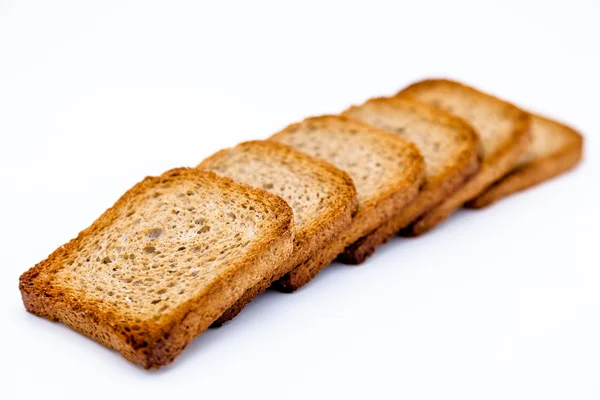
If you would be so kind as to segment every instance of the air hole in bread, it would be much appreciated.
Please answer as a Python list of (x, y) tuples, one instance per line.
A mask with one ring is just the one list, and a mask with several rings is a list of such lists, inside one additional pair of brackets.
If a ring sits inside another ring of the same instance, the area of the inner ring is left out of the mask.
[(165, 234), (164, 230), (160, 228), (154, 228), (149, 230), (146, 236), (146, 239), (150, 241), (159, 239), (160, 238), (164, 236)]
[(150, 253), (154, 253), (156, 250), (157, 249), (153, 246), (147, 246), (143, 248), (144, 252), (150, 254)]

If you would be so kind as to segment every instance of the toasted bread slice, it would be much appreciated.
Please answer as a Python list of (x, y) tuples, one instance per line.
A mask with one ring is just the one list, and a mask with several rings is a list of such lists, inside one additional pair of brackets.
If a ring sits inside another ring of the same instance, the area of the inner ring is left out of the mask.
[(265, 278), (258, 284), (246, 291), (243, 296), (213, 324), (217, 326), (235, 317), (253, 298), (266, 290), (274, 282), (303, 262), (330, 242), (349, 226), (358, 204), (355, 187), (348, 174), (325, 162), (280, 143), (273, 141), (251, 141), (219, 152), (203, 161), (198, 167), (209, 170), (247, 184), (265, 189), (283, 198), (292, 208), (295, 220), (294, 251), (286, 263), (281, 263), (281, 268)]
[(483, 194), (466, 204), (472, 208), (481, 208), (491, 204), (497, 200), (514, 193), (531, 187), (558, 175), (576, 166), (581, 159), (583, 148), (583, 137), (576, 131), (570, 127), (539, 115), (531, 114), (531, 124), (530, 128), (532, 139), (528, 151), (524, 154), (516, 167), (507, 175), (490, 187)]
[(308, 119), (288, 127), (270, 138), (296, 148), (308, 154), (326, 161), (347, 172), (354, 181), (358, 198), (358, 209), (349, 228), (327, 247), (293, 270), (276, 283), (275, 287), (282, 291), (293, 291), (310, 280), (348, 246), (380, 226), (414, 200), (424, 179), (424, 160), (415, 145), (397, 135), (384, 131), (360, 121), (343, 116), (322, 116)]
[(490, 95), (453, 81), (445, 80), (426, 80), (413, 84), (400, 92), (395, 96), (414, 99), (435, 106), (462, 118), (473, 127), (480, 137), (483, 147), (483, 155), (480, 170), (459, 189), (409, 227), (404, 233), (411, 235), (422, 234), (450, 216), (453, 211), (479, 195), (491, 185), (515, 167), (527, 149), (529, 140), (529, 115), (515, 106)]
[(148, 177), (127, 192), (87, 229), (20, 277), (20, 289), (26, 310), (43, 317), (62, 322), (106, 346), (118, 350), (125, 358), (146, 368), (159, 367), (171, 362), (193, 338), (205, 330), (249, 289), (277, 270), (293, 251), (293, 212), (282, 199), (263, 190), (240, 184), (207, 171), (181, 168), (169, 171), (158, 177)]
[(478, 171), (480, 163), (479, 158), (481, 143), (473, 128), (461, 119), (435, 107), (409, 99), (397, 97), (393, 98), (374, 98), (359, 106), (353, 106), (342, 114), (359, 119), (388, 131), (395, 133), (415, 144), (419, 149), (425, 160), (426, 178), (417, 198), (399, 213), (391, 218), (379, 228), (346, 248), (339, 258), (344, 263), (357, 264), (363, 262), (377, 247), (431, 209), (456, 190), (468, 178)]

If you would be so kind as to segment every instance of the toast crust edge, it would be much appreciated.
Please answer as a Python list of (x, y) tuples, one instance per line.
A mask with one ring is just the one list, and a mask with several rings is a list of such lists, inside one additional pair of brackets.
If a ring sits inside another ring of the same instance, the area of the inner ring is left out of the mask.
[(301, 264), (296, 266), (295, 268), (273, 284), (273, 289), (283, 293), (292, 293), (308, 283), (317, 276), (319, 272), (333, 262), (335, 259), (344, 249), (343, 243), (334, 239), (329, 243), (319, 252), (314, 255)]
[(384, 244), (391, 238), (397, 235), (404, 228), (414, 222), (417, 218), (430, 210), (461, 187), (464, 182), (479, 171), (480, 165), (477, 154), (473, 153), (460, 168), (454, 168), (453, 172), (448, 174), (446, 179), (438, 185), (426, 187), (419, 193), (417, 198), (412, 202), (400, 213), (372, 233), (360, 239), (351, 245), (345, 248), (343, 253), (338, 256), (338, 261), (346, 264), (357, 265), (362, 263), (375, 252), (376, 248)]
[[(340, 240), (339, 238), (334, 240), (321, 251), (314, 255), (305, 262), (295, 267), (291, 272), (287, 274), (274, 284), (274, 289), (286, 293), (290, 293), (298, 289), (312, 280), (323, 269), (333, 262), (344, 250), (348, 244), (346, 240)], [(418, 186), (413, 188), (408, 188), (400, 193), (392, 200), (397, 207), (402, 208), (414, 201), (418, 195)], [(384, 206), (379, 209), (376, 204), (368, 213), (362, 215), (366, 219), (376, 218), (378, 214), (382, 213)], [(360, 221), (353, 220), (352, 223), (362, 224)]]
[(583, 155), (583, 148), (584, 140), (582, 135), (572, 128), (556, 121), (537, 115), (536, 117), (548, 120), (563, 127), (573, 137), (571, 142), (560, 150), (550, 155), (519, 168), (513, 171), (487, 189), (483, 194), (466, 204), (467, 207), (477, 209), (483, 208), (503, 198), (535, 186), (561, 174), (577, 166), (581, 160)]
[[(336, 238), (326, 246), (323, 250), (318, 252), (303, 263), (298, 265), (289, 273), (285, 275), (273, 285), (273, 288), (281, 292), (290, 293), (298, 289), (312, 280), (322, 269), (326, 267), (334, 261), (338, 255), (344, 251), (345, 247), (353, 242), (343, 238)], [(386, 218), (389, 212), (389, 205), (392, 204), (399, 209), (401, 209), (412, 202), (417, 198), (419, 191), (419, 186), (417, 185), (399, 191), (396, 195), (374, 206), (361, 214), (360, 219), (354, 218), (351, 224), (364, 225), (366, 220)]]

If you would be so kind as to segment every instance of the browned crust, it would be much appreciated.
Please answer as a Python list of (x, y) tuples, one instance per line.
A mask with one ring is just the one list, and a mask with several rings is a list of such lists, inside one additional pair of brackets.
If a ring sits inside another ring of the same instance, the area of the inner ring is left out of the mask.
[[(305, 262), (299, 265), (275, 283), (273, 287), (277, 290), (288, 293), (296, 290), (314, 278), (320, 271), (331, 263), (339, 254), (343, 252), (348, 243), (352, 243), (352, 237), (343, 236), (335, 239), (324, 249), (316, 254)], [(418, 184), (398, 192), (396, 196), (388, 199), (355, 217), (351, 223), (360, 226), (368, 226), (373, 225), (374, 221), (384, 221), (391, 216), (388, 211), (391, 205), (400, 209), (414, 201), (418, 195), (419, 188)]]
[[(226, 310), (223, 314), (213, 325), (213, 327), (219, 327), (224, 323), (232, 319), (251, 301), (257, 296), (263, 293), (276, 282), (292, 271), (297, 264), (287, 262), (280, 265), (282, 266), (272, 274), (264, 279), (258, 284), (247, 290), (235, 304)], [(316, 248), (309, 254), (313, 254), (318, 251), (329, 241), (349, 226), (352, 220), (353, 208), (346, 205), (344, 209), (340, 209), (343, 213), (329, 220), (329, 225), (315, 236), (313, 240), (315, 242), (321, 243), (321, 246)], [(294, 260), (297, 258), (292, 256), (287, 260)], [(308, 258), (306, 257), (303, 262)]]
[[(348, 243), (352, 243), (350, 238), (342, 238), (333, 239), (325, 248), (284, 276), (273, 285), (273, 288), (279, 291), (287, 293), (293, 292), (312, 280), (321, 270), (333, 262), (339, 254), (343, 252)], [(408, 188), (400, 193), (392, 200), (397, 207), (401, 209), (415, 200), (418, 195), (418, 186)], [(360, 220), (355, 217), (352, 223), (365, 225), (364, 221), (369, 219), (376, 220), (385, 220), (386, 216), (384, 209), (388, 207), (382, 205), (381, 210), (376, 206), (367, 213), (362, 215)]]
[(360, 264), (375, 252), (376, 248), (385, 243), (392, 237), (396, 235), (404, 228), (414, 221), (459, 188), (468, 179), (479, 170), (480, 164), (476, 153), (474, 152), (461, 169), (457, 169), (438, 185), (432, 185), (426, 186), (420, 191), (418, 196), (415, 201), (411, 202), (403, 211), (391, 219), (382, 226), (372, 233), (360, 239), (351, 245), (345, 248), (343, 253), (338, 256), (338, 260), (344, 263), (356, 265)]
[(471, 126), (461, 119), (441, 110), (428, 105), (405, 99), (395, 98), (375, 98), (367, 102), (385, 103), (391, 101), (396, 101), (397, 105), (409, 110), (421, 119), (439, 125), (443, 125), (452, 130), (457, 141), (465, 144), (464, 148), (447, 168), (440, 174), (436, 176), (428, 176), (425, 184), (419, 193), (418, 197), (399, 213), (391, 218), (378, 229), (345, 248), (343, 253), (338, 256), (338, 260), (347, 264), (359, 264), (374, 253), (375, 249), (386, 242), (400, 231), (458, 189), (465, 181), (479, 170), (480, 165), (481, 143), (478, 136)]
[(562, 149), (548, 156), (536, 160), (514, 170), (486, 190), (483, 194), (466, 204), (466, 206), (477, 209), (485, 207), (505, 197), (515, 193), (529, 188), (557, 176), (575, 167), (581, 161), (583, 150), (583, 139), (582, 135), (570, 127), (560, 123), (538, 115), (537, 118), (544, 119), (554, 124), (560, 125), (572, 138)]
[(322, 248), (349, 226), (358, 206), (355, 187), (352, 180), (346, 172), (342, 171), (330, 164), (301, 152), (289, 146), (273, 141), (251, 141), (240, 144), (234, 148), (222, 150), (204, 160), (197, 168), (211, 169), (218, 165), (231, 151), (260, 151), (261, 155), (270, 154), (285, 163), (293, 162), (297, 167), (313, 173), (317, 179), (333, 189), (336, 197), (334, 204), (325, 215), (316, 216), (302, 228), (296, 225), (294, 245), (294, 251), (287, 262), (281, 264), (279, 268), (256, 285), (248, 289), (236, 303), (226, 310), (212, 326), (218, 327), (235, 317), (251, 300), (265, 291), (275, 282)]
[[(287, 274), (279, 281), (274, 284), (275, 289), (285, 292), (294, 291), (314, 278), (318, 272), (332, 262), (338, 254), (342, 252), (344, 248), (388, 220), (391, 216), (396, 214), (408, 204), (415, 200), (425, 177), (424, 160), (416, 146), (394, 134), (382, 130), (355, 119), (344, 116), (332, 115), (308, 118), (302, 123), (317, 124), (343, 124), (359, 131), (366, 130), (376, 133), (379, 141), (385, 141), (391, 146), (403, 146), (406, 152), (407, 164), (403, 175), (398, 177), (398, 183), (394, 187), (378, 196), (367, 204), (361, 204), (352, 221), (351, 227), (330, 243), (326, 248), (296, 267), (293, 271)], [(297, 130), (300, 123), (289, 125), (282, 131), (272, 136), (270, 140), (277, 140), (278, 136)]]
[(335, 259), (344, 249), (343, 243), (334, 239), (329, 243), (319, 252), (295, 268), (273, 284), (273, 289), (285, 293), (291, 293), (308, 283), (317, 276), (319, 272), (333, 262)]
[(460, 83), (443, 79), (432, 79), (415, 83), (398, 93), (397, 96), (413, 97), (414, 93), (421, 91), (434, 90), (442, 85), (448, 85), (469, 91), (474, 96), (501, 104), (505, 111), (507, 116), (513, 120), (514, 128), (509, 140), (505, 141), (494, 153), (486, 155), (482, 162), (479, 172), (466, 182), (464, 186), (455, 192), (427, 213), (406, 229), (401, 232), (409, 236), (415, 236), (425, 233), (441, 222), (448, 218), (455, 210), (480, 194), (488, 187), (507, 173), (519, 162), (521, 156), (527, 149), (529, 142), (529, 114), (521, 110), (515, 106), (503, 100)]
[[(61, 322), (106, 346), (117, 350), (127, 359), (148, 369), (168, 364), (180, 353), (193, 338), (202, 332), (242, 295), (244, 288), (255, 283), (252, 275), (264, 275), (278, 266), (292, 252), (292, 238), (293, 218), (291, 209), (282, 199), (265, 191), (239, 184), (210, 172), (186, 168), (178, 168), (167, 172), (159, 177), (147, 177), (127, 192), (88, 228), (21, 276), (19, 286), (25, 307), (29, 312), (48, 319)], [(184, 179), (215, 183), (222, 191), (243, 191), (250, 200), (263, 202), (277, 212), (277, 219), (272, 234), (257, 239), (246, 258), (236, 261), (236, 266), (229, 269), (220, 280), (216, 280), (195, 298), (183, 303), (161, 320), (132, 320), (119, 315), (119, 311), (81, 297), (68, 289), (59, 289), (53, 286), (52, 277), (62, 268), (63, 260), (78, 251), (84, 240), (94, 235), (105, 226), (111, 224), (118, 216), (118, 210), (131, 200), (140, 197), (155, 185)]]

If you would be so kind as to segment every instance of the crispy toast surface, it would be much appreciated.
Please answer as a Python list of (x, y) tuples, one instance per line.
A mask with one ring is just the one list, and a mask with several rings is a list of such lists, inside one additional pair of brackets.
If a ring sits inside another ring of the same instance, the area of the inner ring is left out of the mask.
[(348, 228), (358, 205), (354, 184), (348, 174), (321, 160), (308, 155), (284, 144), (273, 141), (253, 141), (243, 143), (233, 148), (222, 150), (203, 161), (198, 167), (271, 192), (283, 198), (291, 207), (294, 213), (294, 251), (286, 263), (281, 263), (281, 268), (265, 278), (258, 284), (246, 291), (242, 297), (215, 322), (217, 326), (231, 319), (240, 312), (243, 307), (255, 297), (266, 290), (272, 284), (334, 239), (344, 230)]
[(515, 169), (490, 187), (483, 194), (466, 204), (472, 208), (482, 208), (502, 198), (531, 187), (558, 175), (576, 166), (581, 160), (583, 149), (583, 137), (574, 129), (566, 125), (539, 115), (531, 114), (531, 129), (532, 140), (526, 153), (521, 158)]
[(460, 188), (410, 226), (405, 232), (410, 235), (418, 235), (424, 233), (450, 216), (453, 211), (476, 197), (495, 182), (516, 166), (529, 145), (529, 115), (515, 106), (502, 100), (473, 88), (454, 81), (440, 79), (420, 81), (397, 93), (397, 97), (411, 98), (440, 108), (463, 119), (473, 127), (479, 136), (482, 144), (482, 158), (480, 170)]
[(192, 339), (205, 330), (248, 289), (278, 268), (293, 250), (293, 212), (282, 199), (263, 190), (240, 184), (207, 171), (185, 168), (170, 170), (159, 177), (147, 177), (127, 192), (88, 228), (20, 277), (20, 288), (26, 309), (39, 316), (62, 322), (106, 346), (117, 350), (127, 359), (146, 368), (158, 367), (170, 363)]
[(417, 198), (399, 213), (391, 218), (379, 228), (346, 248), (339, 258), (343, 263), (358, 264), (363, 262), (375, 249), (452, 193), (479, 169), (481, 145), (479, 138), (471, 126), (462, 120), (438, 108), (406, 98), (394, 97), (392, 98), (373, 98), (359, 106), (354, 106), (343, 112), (344, 115), (356, 118), (390, 132), (397, 134), (415, 144), (419, 149), (425, 160), (426, 178)]
[(358, 209), (349, 228), (345, 231), (325, 249), (316, 254), (287, 274), (275, 284), (276, 288), (283, 291), (293, 291), (309, 281), (323, 268), (329, 264), (347, 246), (376, 229), (416, 198), (425, 174), (423, 158), (415, 145), (397, 135), (388, 132), (348, 117), (331, 115), (310, 118), (289, 126), (269, 139), (274, 140), (296, 148), (312, 156), (322, 159), (347, 172), (355, 183), (358, 199)]

